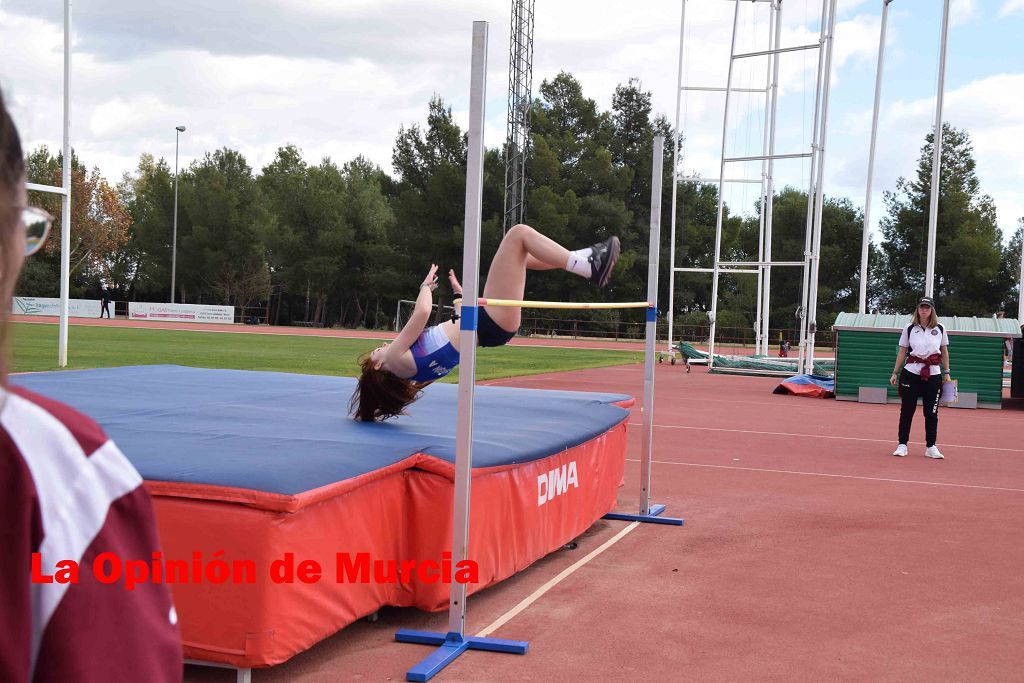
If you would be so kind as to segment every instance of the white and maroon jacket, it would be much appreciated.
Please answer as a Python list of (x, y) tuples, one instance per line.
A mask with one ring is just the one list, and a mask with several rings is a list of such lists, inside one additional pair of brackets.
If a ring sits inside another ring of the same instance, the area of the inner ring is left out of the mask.
[[(94, 421), (64, 405), (20, 388), (0, 389), (0, 681), (18, 683), (25, 681), (144, 681), (156, 683), (182, 680), (183, 660), (177, 621), (167, 585), (144, 582), (127, 591), (123, 579), (113, 584), (100, 584), (93, 575), (91, 562), (99, 552), (115, 552), (122, 561), (137, 559), (150, 561), (159, 544), (151, 501), (136, 470)], [(80, 564), (79, 583), (31, 583), (31, 556), (40, 552), (43, 572), (51, 575), (57, 561), (74, 560)]]

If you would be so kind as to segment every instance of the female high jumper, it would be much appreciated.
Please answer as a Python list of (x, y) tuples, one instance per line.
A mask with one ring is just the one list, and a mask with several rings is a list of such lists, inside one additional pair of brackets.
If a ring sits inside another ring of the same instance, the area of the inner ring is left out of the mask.
[[(456, 322), (460, 313), (462, 288), (453, 269), (447, 274), (456, 298), (454, 319), (426, 328), (433, 306), (432, 292), (437, 286), (437, 265), (432, 265), (419, 290), (413, 314), (395, 339), (360, 357), (361, 374), (348, 410), (359, 421), (377, 421), (403, 414), (405, 407), (417, 399), (426, 385), (448, 374), (459, 362), (459, 327)], [(525, 290), (526, 270), (562, 269), (588, 279), (601, 288), (607, 284), (620, 253), (620, 240), (614, 236), (587, 248), (570, 251), (527, 225), (518, 224), (506, 233), (491, 263), (482, 298), (522, 300)], [(479, 308), (477, 337), (479, 347), (503, 346), (515, 336), (521, 322), (521, 309), (517, 307), (483, 307)]]

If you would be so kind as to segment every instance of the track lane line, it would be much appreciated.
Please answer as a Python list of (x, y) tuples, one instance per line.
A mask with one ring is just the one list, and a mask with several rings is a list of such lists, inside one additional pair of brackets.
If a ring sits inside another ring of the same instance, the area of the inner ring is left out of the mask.
[[(719, 469), (726, 469), (770, 473), (774, 473), (849, 479), (880, 482), (914, 484), (989, 490), (1024, 493), (1024, 489), (1001, 487), (915, 480), (863, 476), (773, 469), (699, 463), (676, 462), (652, 460), (652, 463), (670, 465)], [(637, 458), (626, 458), (631, 462), (641, 462)]]
[(530, 595), (478, 633), (476, 637), (487, 637), (530, 606), (559, 583), (616, 543), (622, 538), (640, 525), (640, 522), (632, 522), (603, 544), (544, 584)]
[[(877, 439), (861, 437), (854, 437), (797, 433), (759, 431), (739, 429), (670, 425), (655, 423), (654, 428), (695, 430), (763, 435), (825, 439), (860, 441), (883, 443), (892, 443), (892, 439)], [(1024, 449), (1007, 448), (951, 444), (943, 444), (943, 447), (1015, 452), (1024, 453)], [(630, 422), (629, 426), (640, 427), (644, 426), (639, 422)], [(924, 442), (915, 442), (910, 443), (922, 446)]]

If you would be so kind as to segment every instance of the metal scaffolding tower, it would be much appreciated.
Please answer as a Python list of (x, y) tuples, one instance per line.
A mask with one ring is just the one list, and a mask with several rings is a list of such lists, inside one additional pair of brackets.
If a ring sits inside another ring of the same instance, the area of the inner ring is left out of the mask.
[[(682, 141), (679, 117), (683, 93), (689, 91), (720, 92), (725, 96), (718, 178), (684, 177), (677, 158), (681, 144), (677, 143), (671, 229), (671, 262), (670, 311), (674, 311), (675, 273), (711, 273), (713, 280), (710, 318), (709, 363), (713, 367), (720, 274), (754, 274), (758, 276), (757, 307), (755, 326), (756, 354), (767, 354), (770, 306), (771, 272), (772, 267), (797, 267), (803, 270), (801, 302), (797, 311), (801, 321), (799, 372), (813, 366), (813, 339), (815, 328), (817, 277), (822, 201), (821, 187), (836, 0), (822, 0), (818, 42), (803, 45), (781, 46), (783, 0), (732, 0), (734, 7), (728, 73), (725, 87), (691, 86), (683, 82), (687, 0), (682, 0), (676, 130)], [(818, 50), (812, 139), (809, 150), (779, 154), (775, 152), (780, 54), (807, 50)], [(772, 217), (776, 160), (807, 159), (811, 162), (803, 261), (775, 261), (772, 254)], [(677, 193), (680, 183), (705, 183), (718, 185), (718, 202), (715, 231), (714, 261), (712, 267), (682, 268), (676, 265), (676, 239)], [(756, 261), (722, 261), (721, 242), (725, 207), (724, 194), (725, 186), (732, 183), (760, 184), (758, 257)], [(729, 157), (726, 152), (729, 133), (730, 101), (734, 93), (763, 93), (765, 97), (764, 133), (761, 154)], [(750, 5), (768, 1), (770, 9), (767, 49), (737, 52), (737, 34), (741, 5)], [(766, 80), (764, 88), (734, 88), (734, 66), (738, 60), (768, 57)], [(726, 166), (760, 161), (761, 179), (744, 178), (741, 173), (727, 173)], [(673, 344), (673, 315), (669, 315), (669, 346)]]
[(510, 39), (508, 112), (507, 123), (507, 135), (505, 148), (506, 164), (503, 232), (524, 219), (526, 207), (526, 163), (530, 146), (529, 130), (530, 126), (534, 15), (535, 0), (513, 0)]

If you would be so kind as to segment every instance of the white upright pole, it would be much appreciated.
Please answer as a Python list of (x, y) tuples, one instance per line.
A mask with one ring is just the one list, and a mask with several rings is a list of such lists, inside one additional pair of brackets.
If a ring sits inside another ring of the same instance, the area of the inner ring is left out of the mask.
[(804, 262), (802, 282), (798, 373), (806, 372), (809, 313), (810, 282), (812, 269), (814, 218), (818, 156), (818, 142), (822, 87), (822, 71), (824, 59), (823, 51), (827, 29), (827, 16), (829, 0), (822, 0), (821, 19), (816, 79), (815, 105), (812, 130), (812, 152), (810, 168), (806, 221)]
[(681, 0), (680, 42), (677, 77), (675, 124), (674, 132), (675, 136), (673, 150), (673, 168), (672, 207), (670, 219), (670, 257), (668, 299), (668, 309), (667, 314), (668, 322), (667, 341), (669, 353), (673, 354), (674, 308), (674, 290), (675, 286), (677, 205), (678, 197), (679, 171), (679, 162), (678, 155), (683, 134), (680, 130), (680, 116), (682, 89), (686, 0)]
[[(1021, 258), (1019, 276), (1018, 297), (1019, 301), (1018, 306), (1018, 312), (1017, 317), (1018, 323), (1024, 326), (1024, 239), (1022, 239)], [(1022, 229), (1024, 229), (1024, 223), (1022, 223)]]
[(640, 515), (650, 515), (650, 491), (651, 465), (653, 454), (653, 439), (656, 324), (659, 269), (661, 204), (664, 136), (658, 135), (653, 138), (652, 181), (647, 302), (655, 307), (647, 309), (645, 356), (644, 393), (642, 420), (641, 466)]
[(933, 139), (933, 149), (930, 202), (929, 213), (927, 254), (925, 284), (925, 295), (931, 298), (934, 294), (934, 277), (937, 225), (941, 162), (944, 88), (950, 0), (944, 0), (940, 46), (938, 80), (936, 98), (935, 123)]
[(70, 137), (71, 129), (71, 61), (72, 55), (71, 0), (64, 1), (64, 87), (62, 185), (64, 192), (62, 199), (61, 220), (61, 265), (58, 367), (66, 367), (67, 363), (70, 266), (71, 202), (71, 175), (72, 149)]
[(488, 22), (476, 21), (473, 25), (471, 81), (467, 167), (463, 267), (463, 302), (460, 337), (460, 375), (459, 379), (452, 545), (452, 568), (448, 632), (464, 635), (467, 585), (455, 580), (456, 567), (469, 558), (469, 524), (471, 488), (473, 420), (476, 348), (476, 324), (478, 309), (479, 262), (483, 179), (485, 94), (487, 60)]
[(822, 105), (822, 113), (820, 124), (819, 153), (815, 201), (814, 234), (815, 238), (812, 259), (811, 295), (809, 299), (808, 362), (805, 372), (813, 373), (816, 330), (821, 241), (822, 239), (823, 191), (824, 168), (827, 137), (827, 129), (830, 94), (832, 51), (837, 0), (831, 0), (829, 7), (827, 40), (823, 47), (825, 51)]
[(728, 69), (723, 116), (723, 127), (721, 151), (721, 157), (718, 187), (718, 203), (716, 221), (715, 246), (713, 268), (712, 306), (710, 320), (708, 362), (709, 369), (714, 366), (714, 354), (718, 297), (720, 265), (721, 238), (723, 227), (726, 144), (730, 99), (737, 31), (739, 8), (739, 0), (735, 0), (730, 52), (730, 60)]
[[(759, 222), (758, 263), (763, 264), (765, 260), (765, 239), (766, 219), (765, 214), (767, 203), (767, 188), (769, 152), (771, 91), (772, 61), (770, 57), (766, 65), (764, 129), (762, 143), (762, 152), (763, 156), (761, 174), (761, 189), (759, 205)], [(757, 281), (755, 328), (755, 355), (766, 353), (761, 349), (766, 345), (766, 341), (763, 337), (763, 321), (767, 315), (764, 306), (764, 282), (765, 266), (759, 264)], [(773, 2), (769, 8), (768, 50), (773, 49), (775, 12)]]
[(882, 11), (874, 99), (872, 123), (870, 141), (862, 242), (859, 299), (859, 314), (866, 314), (866, 298), (868, 274), (868, 262), (870, 237), (872, 189), (882, 81), (888, 7), (892, 0), (882, 0)]
[[(771, 93), (769, 116), (770, 121), (765, 206), (763, 210), (765, 218), (765, 240), (764, 261), (770, 264), (773, 257), (773, 215), (774, 193), (774, 160), (776, 135), (779, 71), (779, 54), (775, 52), (772, 56), (772, 74), (770, 86)], [(765, 265), (763, 274), (762, 337), (763, 346), (761, 353), (767, 355), (769, 342), (771, 278), (771, 265)], [(781, 43), (782, 3), (773, 6), (774, 24), (774, 36), (772, 48), (777, 49)]]

